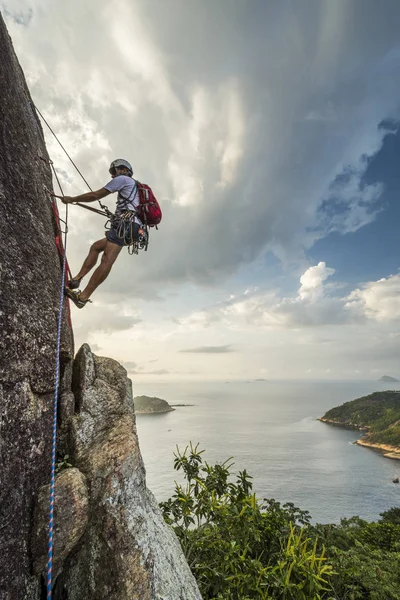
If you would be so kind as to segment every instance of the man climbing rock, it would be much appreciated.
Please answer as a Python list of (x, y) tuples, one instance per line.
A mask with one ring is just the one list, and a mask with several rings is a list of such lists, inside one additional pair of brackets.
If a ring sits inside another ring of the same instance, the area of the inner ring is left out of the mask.
[[(113, 193), (118, 192), (115, 216), (111, 223), (111, 228), (106, 232), (105, 237), (95, 242), (91, 247), (82, 267), (76, 276), (69, 280), (65, 293), (75, 304), (78, 308), (82, 308), (90, 301), (90, 297), (96, 289), (108, 276), (114, 263), (123, 247), (128, 246), (135, 242), (145, 243), (146, 232), (142, 222), (135, 213), (139, 203), (139, 193), (136, 180), (132, 178), (133, 172), (132, 167), (129, 162), (123, 159), (116, 159), (111, 164), (109, 170), (112, 180), (99, 190), (72, 197), (68, 196), (60, 197), (64, 204), (79, 202), (90, 202), (97, 201)], [(92, 269), (97, 263), (100, 253), (103, 253), (100, 264), (93, 273), (83, 292), (78, 289), (81, 281)]]

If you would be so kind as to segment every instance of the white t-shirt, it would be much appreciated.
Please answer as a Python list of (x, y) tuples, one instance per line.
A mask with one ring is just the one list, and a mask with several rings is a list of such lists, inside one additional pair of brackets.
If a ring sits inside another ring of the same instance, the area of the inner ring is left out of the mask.
[[(117, 216), (127, 210), (135, 210), (139, 204), (139, 194), (135, 180), (128, 176), (124, 175), (119, 175), (112, 179), (110, 182), (103, 186), (104, 188), (112, 193), (118, 192), (116, 209), (115, 213)], [(143, 223), (135, 215), (135, 222), (141, 225)]]

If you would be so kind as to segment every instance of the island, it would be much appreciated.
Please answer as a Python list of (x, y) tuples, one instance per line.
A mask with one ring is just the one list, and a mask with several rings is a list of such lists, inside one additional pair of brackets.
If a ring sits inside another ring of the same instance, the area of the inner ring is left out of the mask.
[(144, 395), (134, 397), (135, 414), (154, 414), (170, 412), (176, 410), (170, 406), (168, 402), (162, 399), (155, 397), (151, 397)]
[(398, 382), (399, 380), (395, 378), (390, 376), (384, 375), (377, 381), (384, 382), (390, 382), (390, 383), (394, 382)]
[(400, 460), (400, 391), (381, 391), (347, 402), (340, 406), (331, 409), (319, 420), (327, 424), (359, 430), (364, 432), (362, 437), (354, 443), (375, 449), (383, 453), (385, 457)]

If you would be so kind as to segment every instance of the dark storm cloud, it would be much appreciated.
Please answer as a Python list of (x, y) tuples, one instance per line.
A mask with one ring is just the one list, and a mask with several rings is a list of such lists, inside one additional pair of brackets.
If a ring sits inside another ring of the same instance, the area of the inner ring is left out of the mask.
[[(186, 281), (206, 286), (223, 280), (270, 249), (284, 262), (300, 261), (309, 247), (330, 231), (353, 231), (371, 221), (379, 208), (379, 187), (360, 186), (366, 165), (364, 157), (377, 152), (384, 134), (378, 127), (382, 120), (398, 116), (397, 84), (399, 3), (387, 1), (384, 8), (371, 0), (359, 1), (306, 0), (301, 3), (234, 2), (200, 3), (194, 0), (115, 2), (112, 10), (107, 2), (72, 2), (56, 10), (48, 0), (42, 0), (28, 28), (13, 24), (13, 34), (34, 95), (95, 188), (107, 181), (109, 159), (125, 155), (134, 165), (135, 174), (150, 183), (162, 202), (164, 218), (159, 231), (152, 233), (148, 254), (132, 259), (124, 255), (114, 268), (117, 275), (111, 293), (153, 299), (166, 288)], [(69, 235), (77, 240), (70, 250), (72, 263), (81, 263), (87, 250), (86, 240), (103, 234), (100, 221), (75, 212)], [(53, 145), (59, 170), (74, 174), (74, 194), (85, 189), (70, 165)], [(332, 187), (334, 181), (350, 168), (352, 176), (345, 185)], [(14, 10), (27, 14), (32, 2), (20, 0)], [(3, 0), (3, 5), (12, 12), (14, 3)], [(75, 16), (73, 24), (64, 17), (72, 11)]]

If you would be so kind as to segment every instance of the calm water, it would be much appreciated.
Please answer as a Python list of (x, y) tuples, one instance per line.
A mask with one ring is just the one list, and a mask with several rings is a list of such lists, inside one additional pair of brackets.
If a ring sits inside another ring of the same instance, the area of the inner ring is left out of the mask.
[(393, 475), (400, 475), (400, 461), (387, 460), (374, 451), (356, 446), (351, 443), (359, 437), (357, 432), (326, 425), (316, 420), (330, 408), (374, 391), (387, 389), (387, 385), (375, 382), (304, 382), (193, 383), (135, 384), (135, 395), (144, 394), (163, 398), (171, 404), (189, 403), (195, 406), (178, 408), (173, 412), (157, 415), (137, 415), (137, 424), (140, 445), (146, 468), (148, 486), (159, 501), (167, 499), (173, 491), (173, 483), (178, 474), (173, 470), (173, 453), (177, 444), (182, 448), (190, 441), (200, 444), (209, 463), (221, 462), (232, 455), (235, 459), (234, 472), (245, 468), (253, 478), (254, 490), (259, 498), (274, 498), (282, 502), (292, 502), (311, 513), (314, 522), (337, 522), (342, 517), (357, 515), (369, 520), (377, 520), (381, 511), (400, 504), (400, 486), (392, 483)]

